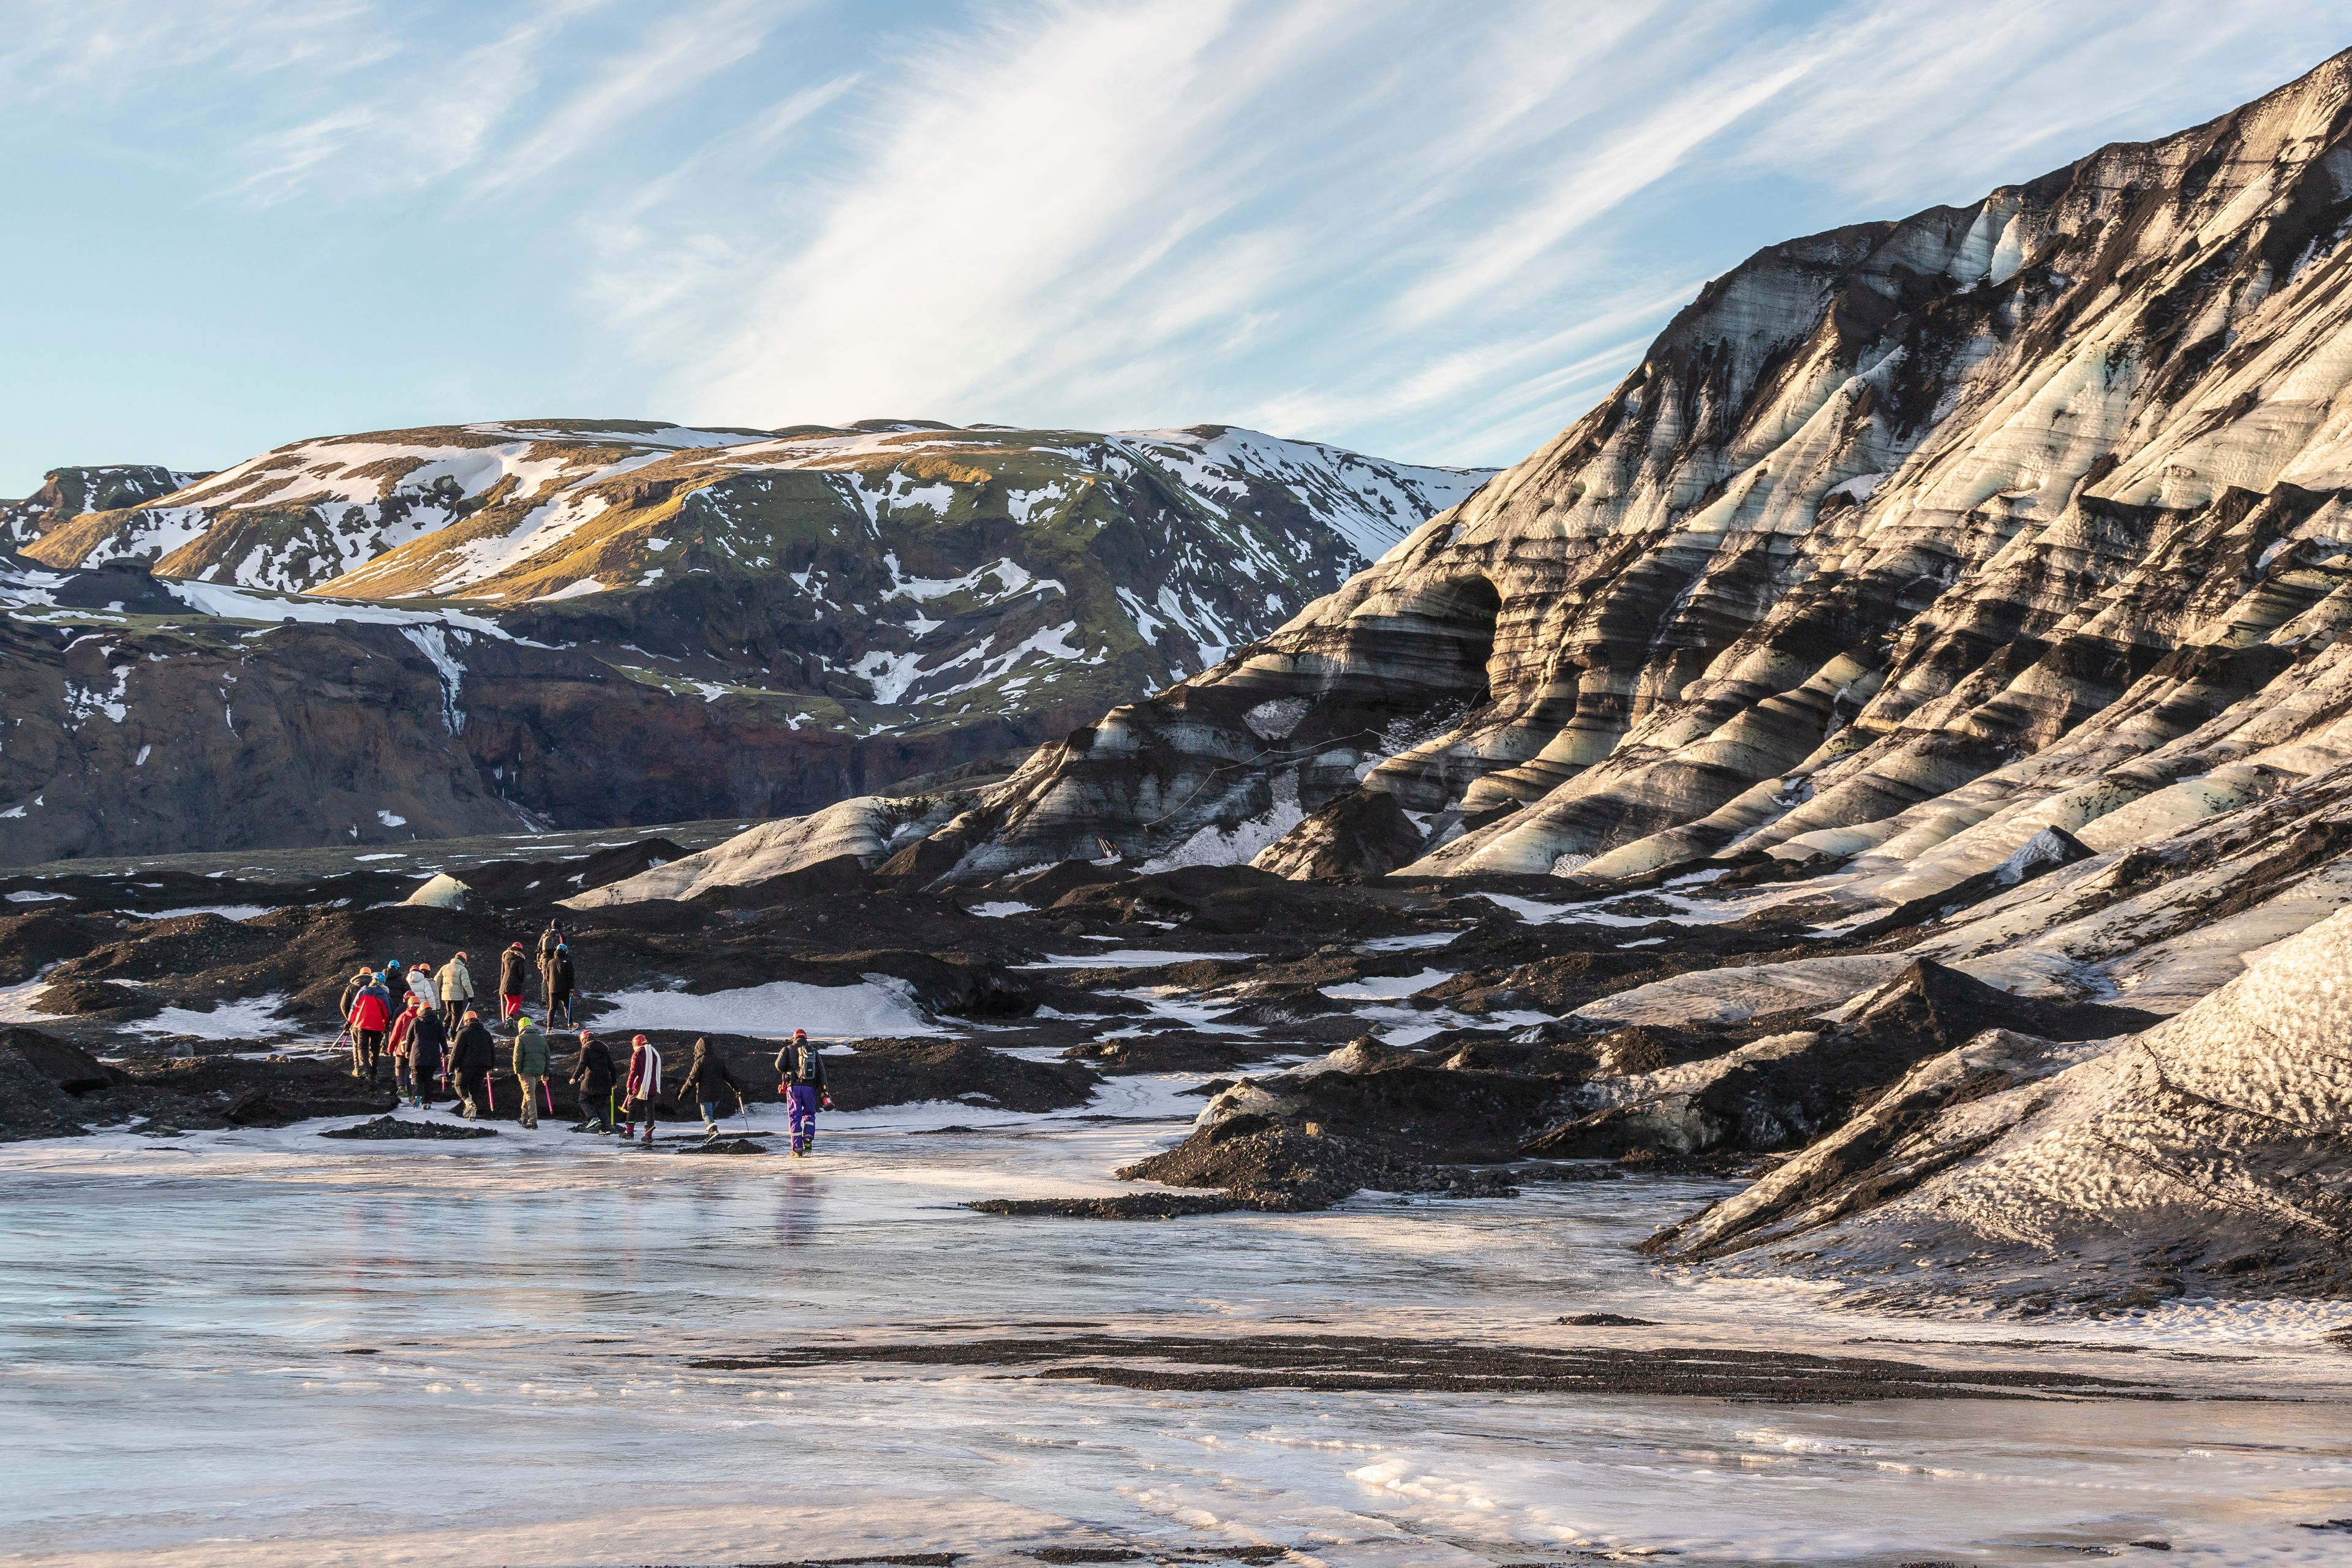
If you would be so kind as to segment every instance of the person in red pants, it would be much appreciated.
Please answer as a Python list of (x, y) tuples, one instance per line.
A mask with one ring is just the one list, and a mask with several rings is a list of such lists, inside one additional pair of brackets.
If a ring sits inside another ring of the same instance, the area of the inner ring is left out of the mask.
[(528, 955), (520, 942), (510, 943), (501, 957), (499, 984), (501, 1005), (500, 1021), (511, 1019), (520, 1011), (530, 965)]

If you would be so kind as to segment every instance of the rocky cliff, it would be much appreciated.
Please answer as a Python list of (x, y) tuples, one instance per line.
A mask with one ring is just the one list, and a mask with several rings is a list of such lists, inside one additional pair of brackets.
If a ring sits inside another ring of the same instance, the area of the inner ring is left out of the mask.
[(11, 654), (0, 684), (0, 864), (61, 857), (803, 812), (919, 775), (1002, 763), (1121, 700), (1198, 669), (1322, 593), (1487, 477), (1485, 471), (1414, 468), (1224, 426), (1111, 435), (881, 423), (849, 430), (712, 433), (651, 424), (550, 421), (394, 432), (301, 442), (201, 479), (153, 470), (64, 470), (18, 510), (31, 542), (0, 584)]
[(2063, 1259), (2090, 1297), (2105, 1259), (2289, 1288), (2341, 1289), (2348, 1097), (2324, 999), (2343, 939), (2296, 938), (2352, 900), (2352, 53), (2229, 115), (2156, 142), (2115, 145), (1980, 201), (1775, 245), (1707, 286), (1600, 406), (1332, 595), (1205, 673), (1076, 731), (936, 837), (932, 859), (975, 881), (1113, 843), (1132, 865), (1247, 860), (1290, 874), (1380, 873), (1397, 858), (1396, 816), (1418, 836), (1402, 873), (1444, 879), (1539, 876), (1573, 900), (1671, 882), (1691, 919), (1796, 920), (1839, 952), (1681, 973), (1583, 1005), (1572, 1021), (1595, 1029), (1784, 1016), (1817, 1037), (1920, 959), (2050, 1004), (2117, 1003), (2174, 1021), (2111, 1044), (2063, 1048), (2002, 1029), (1915, 1069), (1757, 1197), (1659, 1243), (1684, 1257), (1752, 1247), (1895, 1273), (1915, 1248)]
[(2158, 143), (2118, 145), (1977, 203), (1776, 245), (1708, 286), (1599, 408), (1275, 633), (1148, 702), (1123, 707), (1043, 756), (966, 832), (971, 875), (1059, 855), (1073, 837), (1107, 832), (1133, 856), (1165, 855), (1209, 832), (1255, 845), (1349, 791), (1384, 792), (1433, 829), (1415, 869), (1637, 877), (1767, 853), (1815, 867), (1920, 855), (1996, 816), (2107, 781), (2063, 818), (2078, 826), (2209, 765), (2201, 753), (2150, 766), (2149, 754), (2247, 700), (2273, 712), (2311, 689), (2342, 614), (2343, 489), (2352, 482), (2352, 173), (2344, 57), (2241, 110)]

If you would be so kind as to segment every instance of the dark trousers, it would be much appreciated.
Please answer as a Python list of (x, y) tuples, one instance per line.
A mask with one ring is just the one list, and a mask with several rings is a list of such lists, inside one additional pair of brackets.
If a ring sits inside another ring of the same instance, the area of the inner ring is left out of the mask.
[(478, 1115), (486, 1115), (491, 1110), (488, 1091), (488, 1071), (481, 1069), (463, 1071), (458, 1075), (461, 1097), (467, 1108)]
[(355, 1029), (354, 1034), (354, 1054), (357, 1066), (372, 1079), (377, 1076), (378, 1067), (383, 1052), (385, 1031), (379, 1029)]

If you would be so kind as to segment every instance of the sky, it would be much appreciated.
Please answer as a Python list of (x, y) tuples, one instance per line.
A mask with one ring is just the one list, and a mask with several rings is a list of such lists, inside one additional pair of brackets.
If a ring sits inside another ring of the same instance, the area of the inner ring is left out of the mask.
[(1514, 462), (1596, 402), (1697, 288), (1764, 244), (1843, 224), (1971, 201), (2115, 141), (2160, 135), (2226, 111), (2352, 43), (2342, 5), (2288, 0), (0, 0), (0, 163), (14, 217), (0, 262), (0, 495), (24, 495), (58, 464), (141, 461), (212, 469), (303, 437), (494, 418), (626, 416), (757, 427), (894, 416), (1097, 430), (1230, 422), (1417, 462)]

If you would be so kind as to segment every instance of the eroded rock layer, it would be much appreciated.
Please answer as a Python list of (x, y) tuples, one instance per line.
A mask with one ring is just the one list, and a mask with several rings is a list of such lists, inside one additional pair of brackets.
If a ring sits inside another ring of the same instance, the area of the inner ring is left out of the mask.
[[(2352, 259), (2346, 57), (2238, 111), (2158, 142), (2117, 145), (1975, 203), (1776, 245), (1708, 286), (1601, 405), (1331, 595), (1213, 669), (1076, 732), (959, 828), (969, 878), (1059, 857), (1104, 836), (1132, 858), (1248, 858), (1350, 790), (1387, 793), (1427, 834), (1415, 871), (1642, 876), (1765, 853), (1813, 865), (1926, 856), (1994, 818), (2072, 795), (2045, 816), (2070, 831), (2211, 766), (2181, 742), (2215, 722), (2310, 730), (2345, 606), (2346, 487), (2352, 484)], [(2301, 774), (2272, 760), (2211, 788), (2244, 799)]]
[[(1499, 894), (1537, 919), (1664, 921), (1625, 946), (1655, 947), (1662, 973), (1564, 998), (1566, 1043), (1599, 1063), (1528, 1137), (1528, 1152), (1581, 1158), (1804, 1148), (1747, 1192), (1657, 1238), (1659, 1253), (1846, 1275), (1903, 1298), (1935, 1292), (2116, 1306), (2188, 1289), (2345, 1290), (2345, 1160), (2352, 1122), (2337, 1010), (2352, 871), (2352, 53), (2241, 110), (2160, 142), (2117, 145), (1980, 201), (1773, 246), (1708, 286), (1601, 405), (1329, 596), (1212, 670), (1074, 733), (937, 836), (937, 858), (974, 881), (1074, 855), (1151, 867), (1237, 861), (1304, 878), (1379, 874), (1355, 825), (1407, 822), (1421, 839), (1399, 874)], [(1642, 957), (1582, 953), (1430, 993), (1523, 1003), (1547, 973), (1637, 975)], [(1696, 929), (1801, 931), (1769, 956), (1707, 956)], [(1977, 998), (1980, 1032), (1959, 1042), (1934, 994)]]

